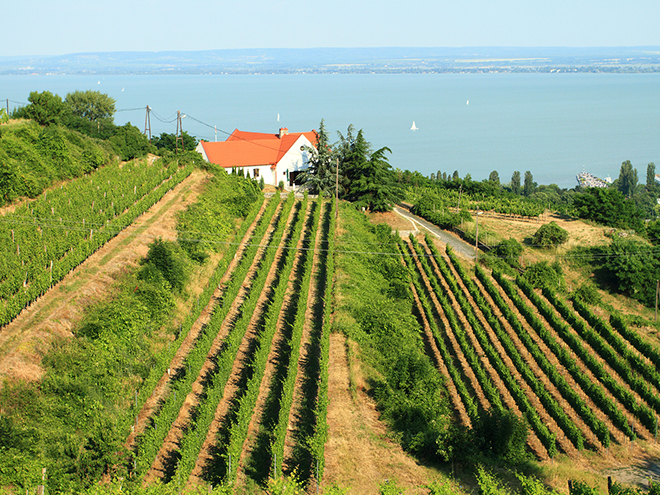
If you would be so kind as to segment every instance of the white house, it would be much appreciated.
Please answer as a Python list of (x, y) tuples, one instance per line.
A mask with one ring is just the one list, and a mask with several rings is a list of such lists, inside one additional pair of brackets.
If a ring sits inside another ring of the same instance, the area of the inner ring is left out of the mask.
[(236, 167), (243, 169), (245, 174), (258, 180), (263, 177), (265, 183), (277, 186), (281, 180), (288, 186), (292, 187), (298, 174), (308, 166), (309, 148), (315, 145), (317, 138), (316, 131), (300, 133), (289, 133), (288, 128), (280, 128), (279, 133), (273, 134), (248, 132), (236, 130), (223, 142), (210, 142), (200, 141), (196, 149), (203, 157), (207, 161), (228, 169)]

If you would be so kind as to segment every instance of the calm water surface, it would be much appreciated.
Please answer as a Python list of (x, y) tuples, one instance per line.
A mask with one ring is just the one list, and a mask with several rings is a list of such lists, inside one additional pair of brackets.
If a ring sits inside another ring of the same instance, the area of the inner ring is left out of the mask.
[[(152, 108), (151, 121), (152, 133), (174, 132), (177, 109), (186, 115), (182, 127), (191, 134), (208, 140), (221, 139), (235, 129), (273, 133), (283, 126), (297, 132), (317, 128), (323, 118), (333, 140), (351, 124), (362, 129), (375, 148), (386, 146), (391, 149), (390, 162), (395, 168), (417, 170), (424, 174), (458, 171), (462, 177), (469, 172), (474, 180), (486, 179), (492, 170), (498, 170), (502, 182), (507, 182), (514, 170), (530, 170), (538, 183), (555, 183), (563, 187), (574, 187), (575, 175), (584, 168), (599, 176), (616, 178), (622, 161), (630, 159), (644, 182), (647, 162), (656, 162), (660, 173), (660, 74), (468, 74), (462, 75), (263, 75), (227, 76), (0, 76), (0, 98), (10, 100), (10, 110), (18, 102), (26, 103), (30, 91), (48, 90), (64, 97), (69, 91), (93, 89), (106, 93), (117, 100), (116, 124), (129, 122), (144, 130), (146, 104)], [(413, 120), (419, 130), (410, 130)]]

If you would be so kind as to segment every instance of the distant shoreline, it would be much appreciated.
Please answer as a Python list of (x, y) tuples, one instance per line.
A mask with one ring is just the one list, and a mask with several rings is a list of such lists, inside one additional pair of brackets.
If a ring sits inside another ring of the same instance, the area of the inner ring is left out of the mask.
[(108, 52), (71, 54), (56, 56), (0, 57), (0, 75), (158, 75), (177, 74), (182, 75), (311, 74), (453, 74), (470, 73), (660, 73), (660, 47), (565, 48), (561, 47), (522, 48), (510, 47), (467, 47), (463, 48), (339, 48), (218, 50), (183, 52)]

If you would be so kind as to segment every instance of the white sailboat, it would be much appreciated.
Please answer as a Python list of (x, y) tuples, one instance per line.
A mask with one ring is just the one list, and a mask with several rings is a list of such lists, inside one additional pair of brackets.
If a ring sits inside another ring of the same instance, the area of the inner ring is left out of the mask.
[(414, 122), (413, 120), (412, 125), (410, 129), (414, 131), (417, 130), (418, 130), (418, 128), (415, 123), (415, 120)]

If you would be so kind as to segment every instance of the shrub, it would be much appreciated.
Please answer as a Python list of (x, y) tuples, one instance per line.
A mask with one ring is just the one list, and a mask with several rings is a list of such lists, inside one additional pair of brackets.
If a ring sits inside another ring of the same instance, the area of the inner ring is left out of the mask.
[(532, 237), (532, 241), (535, 246), (546, 247), (555, 247), (566, 242), (568, 239), (568, 232), (559, 226), (556, 222), (553, 221), (549, 223), (541, 226)]
[(184, 287), (187, 277), (187, 264), (185, 255), (179, 246), (171, 242), (158, 238), (150, 245), (148, 254), (145, 262), (146, 266), (141, 271), (140, 278), (153, 281), (156, 278), (153, 272), (154, 268), (160, 272), (165, 280), (170, 284), (173, 289), (180, 290)]
[(561, 292), (565, 291), (565, 283), (561, 267), (558, 262), (554, 262), (551, 266), (547, 261), (542, 261), (529, 266), (521, 276), (535, 288), (540, 288), (547, 287), (553, 290)]

